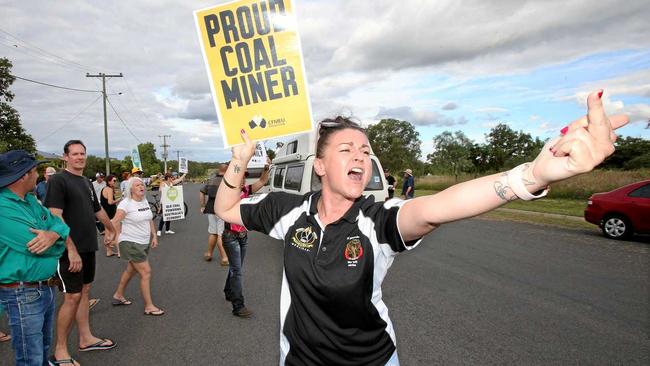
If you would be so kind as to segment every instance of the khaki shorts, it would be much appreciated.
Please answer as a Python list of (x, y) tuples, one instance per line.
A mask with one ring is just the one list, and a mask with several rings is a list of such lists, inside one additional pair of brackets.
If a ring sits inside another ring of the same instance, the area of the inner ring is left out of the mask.
[(211, 234), (222, 235), (224, 230), (224, 221), (217, 216), (213, 214), (208, 214), (208, 219), (209, 223), (208, 230), (209, 234)]
[(135, 263), (139, 263), (147, 261), (148, 256), (150, 248), (150, 244), (141, 244), (129, 241), (123, 241), (119, 243), (120, 254), (122, 258)]

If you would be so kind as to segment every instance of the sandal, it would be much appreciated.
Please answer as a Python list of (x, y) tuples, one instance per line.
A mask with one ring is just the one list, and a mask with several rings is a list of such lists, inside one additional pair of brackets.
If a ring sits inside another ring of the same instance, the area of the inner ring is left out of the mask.
[(220, 265), (226, 267), (230, 266), (229, 265), (229, 262), (226, 258), (225, 260), (221, 260)]
[(94, 298), (89, 300), (89, 310), (91, 309), (99, 303), (100, 299), (98, 298)]
[[(101, 340), (95, 343), (85, 347), (79, 347), (79, 351), (82, 352), (97, 350), (108, 350), (113, 348), (116, 347), (116, 343), (109, 339), (101, 339)], [(103, 344), (108, 342), (110, 342), (110, 344), (106, 345)]]
[(210, 255), (204, 254), (203, 258), (204, 258), (205, 261), (210, 262), (212, 260), (212, 256)]
[(67, 364), (71, 364), (75, 366), (79, 365), (76, 360), (72, 358), (66, 359), (56, 360), (53, 355), (49, 360), (48, 358), (48, 364), (51, 366), (55, 366)]
[(161, 316), (165, 314), (165, 311), (161, 309), (157, 309), (159, 310), (150, 311), (146, 311), (145, 310), (144, 315), (155, 316)]
[(131, 301), (124, 298), (125, 299), (117, 299), (113, 298), (112, 305), (115, 306), (127, 305), (131, 305), (132, 303)]

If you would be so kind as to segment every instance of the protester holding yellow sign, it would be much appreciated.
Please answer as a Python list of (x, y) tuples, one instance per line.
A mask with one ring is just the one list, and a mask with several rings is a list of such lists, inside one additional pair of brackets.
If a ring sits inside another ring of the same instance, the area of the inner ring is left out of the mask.
[(260, 140), (308, 131), (312, 130), (312, 119), (300, 43), (291, 0), (244, 0), (195, 11), (195, 18), (213, 96), (219, 119), (225, 148), (240, 143), (240, 130), (245, 128), (253, 139)]

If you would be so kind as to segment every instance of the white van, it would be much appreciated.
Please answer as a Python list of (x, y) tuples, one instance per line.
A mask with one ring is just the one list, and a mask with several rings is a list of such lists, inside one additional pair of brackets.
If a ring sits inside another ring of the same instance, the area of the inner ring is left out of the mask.
[[(308, 192), (320, 190), (321, 184), (313, 168), (313, 164), (316, 154), (316, 136), (313, 132), (305, 134), (295, 135), (278, 150), (270, 168), (270, 178), (267, 184), (259, 193), (275, 191), (282, 191), (302, 195)], [(364, 192), (366, 196), (373, 195), (376, 202), (383, 202), (388, 196), (387, 185), (381, 164), (371, 149), (372, 176)]]

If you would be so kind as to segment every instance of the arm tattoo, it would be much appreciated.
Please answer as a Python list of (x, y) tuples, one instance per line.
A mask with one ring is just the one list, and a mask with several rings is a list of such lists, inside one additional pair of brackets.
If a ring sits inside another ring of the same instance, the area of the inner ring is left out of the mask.
[(239, 173), (241, 169), (240, 169), (239, 165), (235, 165), (234, 170), (235, 173)]
[(517, 196), (513, 193), (511, 188), (507, 184), (502, 182), (501, 179), (505, 180), (507, 183), (507, 173), (505, 173), (500, 176), (500, 180), (496, 180), (493, 184), (496, 195), (503, 200), (508, 202), (517, 199)]

